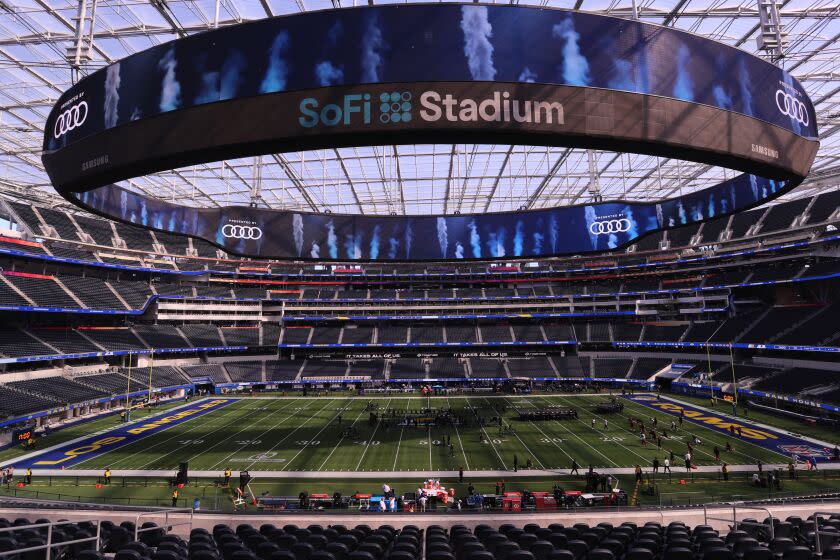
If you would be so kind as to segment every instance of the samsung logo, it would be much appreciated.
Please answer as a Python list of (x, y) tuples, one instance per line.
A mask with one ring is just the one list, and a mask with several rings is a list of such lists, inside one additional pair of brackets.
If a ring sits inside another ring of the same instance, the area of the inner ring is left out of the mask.
[(775, 159), (779, 159), (779, 151), (768, 147), (756, 144), (751, 144), (751, 151), (758, 154)]
[(87, 171), (91, 169), (105, 165), (109, 163), (109, 156), (106, 154), (97, 157), (86, 161), (82, 163), (81, 167), (82, 171)]

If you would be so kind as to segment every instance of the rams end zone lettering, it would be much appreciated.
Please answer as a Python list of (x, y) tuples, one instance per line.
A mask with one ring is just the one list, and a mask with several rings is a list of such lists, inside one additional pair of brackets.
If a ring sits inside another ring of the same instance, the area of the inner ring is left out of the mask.
[(59, 458), (52, 460), (43, 459), (33, 462), (31, 466), (39, 466), (46, 467), (63, 464), (69, 461), (74, 461), (80, 458), (127, 441), (129, 439), (134, 440), (139, 438), (129, 438), (129, 435), (136, 436), (153, 430), (157, 431), (165, 427), (222, 405), (228, 404), (233, 401), (226, 399), (218, 399), (203, 403), (197, 406), (182, 410), (174, 414), (168, 415), (136, 427), (124, 430), (125, 435), (113, 435), (100, 438), (80, 446), (59, 452)]
[(682, 412), (685, 418), (688, 418), (696, 422), (713, 426), (724, 430), (728, 430), (732, 427), (741, 430), (741, 435), (747, 438), (756, 440), (779, 439), (774, 434), (754, 428), (735, 422), (726, 421), (718, 417), (705, 415), (704, 413), (696, 410), (691, 410), (679, 405), (667, 402), (653, 401), (648, 403), (649, 406), (660, 409), (673, 414), (678, 415)]

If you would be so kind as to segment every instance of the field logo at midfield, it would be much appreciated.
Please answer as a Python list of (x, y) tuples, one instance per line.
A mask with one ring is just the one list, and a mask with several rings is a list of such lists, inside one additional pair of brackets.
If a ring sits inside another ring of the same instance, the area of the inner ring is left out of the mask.
[(740, 431), (740, 437), (736, 437), (782, 455), (789, 456), (795, 455), (825, 457), (829, 456), (828, 450), (814, 445), (813, 443), (793, 435), (753, 425), (746, 422), (728, 418), (718, 415), (713, 412), (699, 409), (684, 404), (663, 400), (651, 395), (633, 395), (625, 398), (641, 405), (659, 410), (668, 414), (675, 416), (683, 415), (686, 421), (701, 425), (729, 435), (731, 427)]
[(197, 405), (155, 417), (140, 425), (125, 426), (117, 429), (106, 435), (93, 436), (82, 441), (62, 446), (32, 458), (14, 463), (17, 468), (36, 467), (48, 468), (58, 466), (67, 467), (98, 454), (104, 453), (140, 439), (145, 436), (162, 431), (171, 426), (217, 409), (235, 401), (231, 399), (214, 399)]

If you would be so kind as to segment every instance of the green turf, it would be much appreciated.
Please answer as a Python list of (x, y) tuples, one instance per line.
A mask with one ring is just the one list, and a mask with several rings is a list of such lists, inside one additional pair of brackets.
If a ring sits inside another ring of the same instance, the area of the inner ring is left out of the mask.
[[(689, 422), (659, 449), (652, 445), (642, 447), (627, 421), (628, 414), (641, 418), (658, 417), (661, 426), (669, 425), (673, 417), (627, 401), (623, 415), (609, 415), (609, 427), (604, 430), (602, 417), (597, 416), (594, 430), (591, 426), (594, 406), (608, 396), (580, 396), (570, 397), (533, 395), (521, 397), (497, 398), (476, 397), (432, 399), (432, 406), (461, 409), (470, 404), (487, 420), (499, 414), (498, 408), (507, 405), (503, 421), (512, 425), (516, 432), (500, 435), (497, 427), (478, 428), (475, 424), (457, 428), (404, 428), (384, 422), (369, 426), (365, 400), (344, 397), (326, 398), (244, 399), (213, 412), (182, 423), (102, 455), (89, 457), (69, 469), (128, 469), (175, 470), (180, 462), (188, 462), (191, 470), (234, 470), (271, 471), (418, 471), (512, 469), (515, 456), (521, 468), (530, 459), (535, 468), (568, 469), (574, 457), (581, 466), (616, 467), (649, 466), (655, 456), (662, 460), (670, 450), (679, 458), (685, 453), (687, 438), (696, 434), (704, 443), (695, 447), (694, 458), (698, 465), (713, 464), (712, 446), (723, 449), (728, 439), (735, 450), (722, 458), (730, 464), (753, 464), (758, 458), (767, 463), (787, 461), (784, 457), (747, 442)], [(515, 421), (514, 407), (541, 407), (551, 404), (577, 408), (579, 420), (540, 422)], [(414, 396), (375, 400), (380, 409), (421, 409), (427, 400)], [(358, 428), (358, 438), (342, 437), (342, 430), (351, 424)], [(440, 443), (451, 440), (454, 449)], [(342, 415), (342, 426), (336, 421)]]

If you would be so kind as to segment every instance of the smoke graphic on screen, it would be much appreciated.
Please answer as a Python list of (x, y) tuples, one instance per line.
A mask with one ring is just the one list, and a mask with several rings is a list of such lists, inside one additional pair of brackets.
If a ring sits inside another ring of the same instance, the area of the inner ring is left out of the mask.
[(381, 81), (381, 71), (383, 64), (383, 58), (381, 52), (383, 48), (383, 40), (382, 33), (379, 27), (377, 17), (374, 15), (367, 19), (366, 31), (362, 43), (362, 82), (376, 82)]
[(720, 108), (727, 109), (732, 109), (732, 99), (730, 94), (720, 85), (716, 84), (713, 88), (713, 93), (716, 103)]
[(679, 223), (685, 225), (687, 222), (686, 212), (682, 201), (679, 201), (678, 204), (678, 215)]
[(562, 50), (563, 56), (562, 73), (562, 77), (565, 83), (569, 85), (586, 86), (590, 84), (589, 68), (589, 64), (586, 58), (581, 53), (579, 44), (580, 36), (575, 30), (574, 23), (571, 17), (566, 17), (562, 22), (553, 26), (553, 36), (561, 39), (565, 42)]
[[(718, 107), (725, 109), (732, 109), (732, 95), (720, 84), (715, 84), (712, 89), (713, 96)], [(717, 59), (717, 66), (718, 76), (725, 76), (729, 71), (722, 57)]]
[(437, 217), (436, 223), (437, 229), (437, 235), (438, 241), (441, 251), (441, 257), (446, 258), (447, 251), (448, 245), (448, 232), (446, 219), (443, 217)]
[(751, 80), (743, 57), (740, 57), (738, 64), (738, 70), (742, 109), (743, 113), (749, 116), (754, 116), (754, 110), (751, 89), (750, 91)]
[(757, 176), (750, 174), (749, 177), (750, 186), (753, 197), (753, 200), (758, 200), (759, 198), (758, 186), (757, 181)]
[(391, 237), (389, 240), (389, 246), (388, 259), (396, 259), (399, 246), (399, 240), (395, 237)]
[(707, 217), (709, 218), (713, 218), (716, 214), (714, 198), (710, 193), (708, 200), (707, 211)]
[(523, 254), (524, 244), (524, 224), (522, 220), (518, 220), (516, 223), (515, 230), (513, 245), (513, 254), (516, 256), (520, 256)]
[(488, 233), (487, 246), (489, 255), (493, 257), (502, 257), (506, 256), (505, 242), (506, 240), (506, 232), (505, 228), (501, 228), (496, 231), (489, 231)]
[(214, 102), (219, 100), (219, 72), (204, 72), (201, 78), (202, 85), (200, 90), (194, 100), (194, 104), (204, 104)]
[(310, 257), (314, 259), (320, 258), (320, 246), (315, 242), (313, 242), (310, 251)]
[(223, 65), (221, 74), (220, 93), (219, 98), (222, 100), (232, 99), (236, 97), (244, 68), (246, 64), (246, 58), (238, 51), (234, 50), (230, 52)]
[(699, 221), (703, 219), (702, 207), (700, 202), (699, 202), (691, 206), (691, 217), (692, 221)]
[(127, 191), (120, 191), (120, 207), (121, 217), (125, 218), (127, 214)]
[(549, 232), (552, 252), (557, 253), (558, 229), (558, 223), (555, 215), (552, 214), (549, 221)]
[(292, 219), (292, 223), (293, 237), (297, 254), (299, 256), (301, 256), (303, 247), (304, 237), (304, 230), (303, 219), (300, 214), (293, 214)]
[(320, 86), (330, 86), (343, 83), (344, 74), (343, 71), (343, 67), (334, 65), (329, 61), (322, 61), (315, 66), (315, 74)]
[(455, 258), (458, 259), (463, 259), (464, 257), (464, 249), (463, 245), (459, 242), (456, 242), (455, 249)]
[(168, 50), (158, 64), (159, 69), (164, 73), (162, 83), (159, 108), (161, 112), (167, 112), (177, 109), (180, 105), (181, 101), (180, 97), (181, 91), (181, 87), (177, 79), (176, 74), (177, 61), (175, 57), (175, 51), (174, 47)]
[(489, 22), (487, 6), (463, 6), (461, 10), (462, 14), (460, 25), (464, 35), (464, 53), (467, 59), (470, 74), (474, 80), (493, 80), (496, 74), (496, 70), (493, 61), (493, 54), (494, 48), (490, 40), (492, 36), (492, 26)]
[(538, 76), (527, 67), (525, 67), (521, 72), (518, 77), (518, 81), (528, 83), (534, 83)]
[(405, 258), (408, 259), (411, 257), (411, 249), (413, 237), (413, 230), (411, 220), (405, 222), (404, 237), (404, 246)]
[(628, 220), (630, 225), (629, 229), (625, 232), (628, 240), (637, 238), (639, 235), (638, 229), (638, 225), (637, 221), (634, 216), (633, 210), (630, 206), (625, 206), (622, 212), (624, 218)]
[(356, 234), (345, 234), (345, 251), (347, 259), (360, 259), (362, 254), (361, 249), (362, 236), (360, 232)]
[(542, 245), (544, 237), (540, 232), (533, 232), (533, 252), (536, 256), (542, 254)]
[(378, 224), (374, 226), (370, 243), (370, 258), (375, 260), (379, 257), (380, 240), (381, 226)]
[(694, 84), (687, 67), (690, 59), (690, 52), (687, 46), (681, 44), (677, 52), (676, 71), (677, 75), (673, 93), (676, 98), (689, 101), (694, 101)]
[(327, 246), (330, 257), (334, 259), (338, 258), (338, 253), (337, 236), (335, 230), (334, 222), (331, 220), (326, 223), (327, 235)]
[(470, 231), (470, 243), (472, 251), (473, 258), (481, 258), (481, 244), (480, 237), (477, 226), (475, 220), (471, 220), (468, 224), (468, 228)]
[(289, 47), (289, 34), (285, 31), (281, 31), (275, 37), (269, 50), (268, 67), (260, 86), (260, 93), (271, 93), (285, 90), (287, 81), (288, 69), (288, 65), (284, 57)]
[(597, 249), (597, 235), (592, 234), (591, 225), (597, 220), (597, 216), (594, 207), (590, 206), (586, 206), (584, 210), (584, 214), (587, 233), (588, 233), (592, 247)]
[(117, 63), (108, 67), (106, 71), (104, 109), (104, 123), (106, 128), (112, 128), (118, 123), (118, 116), (119, 90), (121, 80), (120, 75), (120, 64)]
[(615, 77), (610, 80), (608, 84), (610, 88), (618, 89), (628, 91), (635, 91), (635, 84), (633, 76), (633, 66), (631, 62), (626, 60), (616, 59), (614, 61), (614, 67)]

